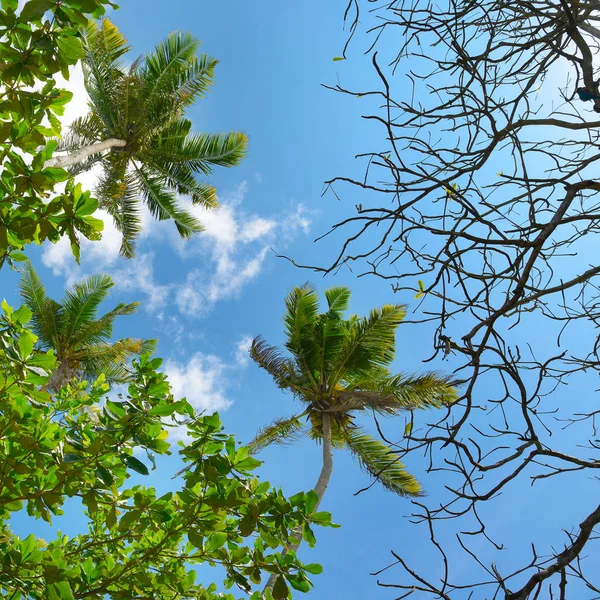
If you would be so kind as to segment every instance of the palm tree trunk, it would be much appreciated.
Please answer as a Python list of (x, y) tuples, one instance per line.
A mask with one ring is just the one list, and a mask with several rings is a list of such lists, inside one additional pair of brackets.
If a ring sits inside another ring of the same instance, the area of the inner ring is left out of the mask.
[(45, 167), (64, 168), (68, 168), (78, 164), (93, 155), (115, 147), (122, 147), (126, 146), (127, 142), (121, 139), (111, 138), (109, 139), (82, 147), (70, 153), (51, 158), (45, 162)]
[[(322, 413), (323, 441), (323, 459), (322, 468), (314, 490), (317, 494), (318, 498), (314, 508), (314, 512), (318, 510), (329, 483), (333, 468), (332, 443), (330, 414)], [(287, 547), (288, 548), (282, 552), (282, 556), (285, 556), (289, 550), (296, 552), (301, 544), (302, 538), (302, 529), (294, 530), (294, 537), (298, 539)], [(277, 574), (272, 574), (266, 584), (263, 593), (268, 589), (272, 591), (278, 576)]]

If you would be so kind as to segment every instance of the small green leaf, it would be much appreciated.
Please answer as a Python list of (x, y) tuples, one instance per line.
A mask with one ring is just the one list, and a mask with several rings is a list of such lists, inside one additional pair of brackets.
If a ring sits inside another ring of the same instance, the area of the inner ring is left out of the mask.
[(305, 510), (308, 515), (312, 514), (318, 502), (319, 498), (317, 493), (313, 490), (312, 490), (305, 494)]
[(79, 461), (84, 459), (84, 457), (77, 454), (67, 453), (63, 455), (63, 462), (66, 463), (70, 463)]
[(178, 406), (175, 402), (170, 404), (165, 404), (156, 406), (149, 411), (149, 414), (155, 416), (169, 416), (178, 410)]
[(29, 260), (27, 256), (23, 253), (18, 251), (11, 251), (9, 255), (10, 259), (17, 262), (26, 262)]
[(226, 533), (222, 532), (217, 532), (209, 537), (207, 542), (205, 546), (206, 551), (211, 552), (216, 550), (222, 547), (225, 543), (228, 537)]
[(293, 588), (304, 593), (309, 592), (310, 590), (310, 584), (304, 575), (299, 573), (300, 574), (287, 575), (287, 579)]
[(145, 464), (140, 461), (136, 457), (124, 454), (121, 457), (124, 463), (130, 468), (138, 473), (144, 475), (148, 475), (149, 471)]
[(114, 478), (109, 470), (102, 466), (98, 466), (96, 472), (99, 477), (108, 487), (112, 486), (114, 482)]
[(312, 549), (316, 543), (316, 539), (312, 530), (310, 526), (307, 522), (304, 522), (302, 530), (303, 537), (307, 542)]
[(67, 581), (61, 581), (49, 584), (48, 589), (48, 600), (75, 600), (70, 586)]
[(203, 549), (204, 540), (203, 536), (193, 530), (187, 531), (188, 539), (193, 546), (199, 549)]
[(28, 331), (24, 331), (20, 337), (18, 341), (19, 352), (22, 359), (25, 360), (31, 355), (34, 345), (37, 340), (37, 336)]
[(21, 324), (25, 324), (29, 322), (32, 317), (32, 313), (30, 309), (25, 305), (23, 305), (13, 313), (13, 318), (15, 322)]
[(283, 576), (279, 575), (275, 582), (273, 589), (273, 598), (276, 600), (282, 600), (288, 597), (289, 589), (287, 585)]
[(26, 22), (40, 20), (47, 11), (55, 5), (51, 0), (29, 0), (24, 6), (18, 18), (23, 22)]
[(406, 436), (410, 435), (412, 431), (413, 425), (412, 421), (406, 424), (404, 431), (404, 435)]
[(317, 563), (311, 563), (303, 566), (304, 570), (312, 574), (317, 575), (322, 573), (323, 569), (322, 565), (321, 565)]
[(333, 61), (341, 61), (345, 60), (345, 58), (340, 56), (337, 56), (333, 58)]

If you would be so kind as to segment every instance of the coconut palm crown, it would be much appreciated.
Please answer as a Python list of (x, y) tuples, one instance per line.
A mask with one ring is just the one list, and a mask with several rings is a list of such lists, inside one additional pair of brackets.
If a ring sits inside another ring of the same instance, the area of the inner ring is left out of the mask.
[[(343, 313), (347, 310), (351, 291), (344, 287), (335, 287), (325, 290), (328, 310), (319, 314), (319, 296), (310, 286), (295, 287), (287, 298), (284, 320), (286, 337), (285, 347), (291, 356), (287, 357), (277, 348), (269, 345), (259, 337), (254, 339), (249, 353), (255, 362), (269, 373), (280, 388), (290, 391), (303, 405), (303, 410), (288, 418), (279, 419), (259, 432), (250, 445), (252, 451), (257, 452), (271, 443), (282, 444), (294, 441), (304, 435), (335, 447), (348, 449), (356, 458), (361, 466), (389, 490), (403, 496), (418, 496), (423, 492), (417, 479), (406, 471), (397, 453), (385, 443), (372, 437), (354, 422), (356, 413), (372, 412), (384, 415), (393, 415), (417, 409), (436, 408), (456, 400), (456, 393), (449, 378), (430, 372), (416, 375), (392, 374), (388, 369), (395, 357), (395, 333), (406, 313), (402, 305), (387, 305), (373, 309), (367, 317), (351, 316), (344, 320)], [(316, 487), (320, 501), (329, 479), (329, 475), (322, 472)], [(331, 462), (331, 450), (323, 447), (324, 463)]]
[(91, 276), (67, 290), (61, 304), (48, 296), (43, 284), (31, 265), (27, 264), (22, 274), (20, 285), (20, 294), (25, 304), (32, 312), (31, 327), (38, 338), (37, 345), (40, 350), (54, 350), (58, 364), (47, 387), (52, 391), (56, 391), (75, 378), (95, 379), (103, 373), (109, 383), (126, 383), (130, 377), (127, 364), (132, 355), (155, 351), (156, 341), (125, 338), (110, 343), (115, 318), (121, 315), (127, 315), (135, 312), (139, 303), (120, 304), (102, 316), (97, 318), (98, 308), (114, 284), (108, 275)]
[(89, 113), (73, 122), (58, 149), (70, 153), (49, 159), (46, 165), (67, 168), (73, 173), (89, 170), (96, 165), (101, 165), (100, 180), (95, 190), (100, 206), (110, 212), (123, 236), (122, 254), (130, 257), (134, 251), (134, 240), (141, 228), (140, 197), (156, 219), (173, 219), (181, 237), (185, 238), (202, 229), (200, 223), (177, 203), (177, 193), (190, 198), (193, 204), (211, 208), (217, 205), (215, 187), (196, 179), (210, 174), (214, 166), (230, 167), (238, 164), (246, 154), (247, 136), (238, 132), (219, 134), (193, 133), (191, 121), (184, 116), (185, 110), (205, 94), (212, 84), (217, 60), (205, 54), (198, 55), (199, 41), (189, 33), (173, 32), (152, 51), (127, 66), (123, 58), (129, 50), (126, 39), (107, 18), (100, 25), (91, 20), (83, 36), (84, 57), (83, 64), (85, 85), (89, 98)]

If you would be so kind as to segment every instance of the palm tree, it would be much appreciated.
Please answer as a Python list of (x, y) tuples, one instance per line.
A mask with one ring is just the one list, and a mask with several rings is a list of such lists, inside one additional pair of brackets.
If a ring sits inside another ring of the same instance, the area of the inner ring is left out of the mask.
[[(285, 347), (292, 357), (285, 357), (278, 348), (269, 345), (259, 337), (254, 339), (249, 353), (255, 362), (269, 373), (280, 388), (290, 391), (304, 406), (302, 411), (290, 417), (277, 420), (262, 430), (249, 445), (251, 452), (256, 453), (269, 444), (286, 444), (306, 435), (322, 444), (323, 463), (315, 488), (318, 498), (315, 509), (319, 506), (329, 482), (333, 467), (332, 448), (347, 449), (355, 456), (361, 466), (386, 488), (402, 496), (418, 496), (423, 492), (419, 483), (403, 466), (397, 453), (385, 443), (372, 437), (353, 421), (355, 413), (367, 411), (385, 415), (396, 415), (404, 411), (426, 408), (436, 408), (456, 400), (456, 393), (449, 378), (431, 372), (418, 375), (391, 374), (388, 369), (395, 356), (395, 332), (407, 312), (402, 305), (388, 305), (372, 310), (367, 317), (351, 316), (344, 320), (343, 313), (347, 310), (351, 291), (343, 286), (325, 290), (328, 311), (320, 314), (318, 294), (308, 286), (294, 288), (287, 298), (284, 320), (286, 335)], [(271, 576), (266, 588), (272, 589), (277, 576)], [(299, 540), (289, 547), (295, 552), (300, 544)]]
[(84, 53), (83, 66), (90, 111), (87, 115), (74, 121), (58, 148), (69, 153), (49, 159), (45, 166), (68, 168), (73, 174), (91, 169), (96, 164), (101, 165), (102, 175), (95, 191), (99, 204), (111, 214), (123, 236), (122, 254), (130, 257), (134, 252), (133, 242), (141, 227), (139, 204), (141, 197), (154, 217), (160, 220), (173, 219), (180, 235), (185, 238), (202, 229), (198, 221), (178, 205), (176, 194), (188, 196), (193, 203), (210, 208), (217, 206), (215, 187), (196, 180), (197, 175), (209, 175), (215, 165), (229, 167), (239, 164), (246, 152), (247, 136), (238, 132), (221, 134), (193, 133), (191, 121), (184, 117), (185, 109), (202, 97), (212, 84), (217, 60), (204, 54), (198, 55), (199, 41), (189, 34), (174, 31), (152, 51), (126, 67), (122, 59), (129, 49), (126, 39), (107, 18), (99, 25), (91, 21), (84, 32), (83, 41)]
[(33, 267), (28, 263), (23, 272), (19, 288), (22, 299), (32, 313), (32, 330), (38, 337), (38, 349), (43, 350), (54, 350), (58, 364), (46, 389), (57, 391), (75, 377), (93, 379), (103, 373), (109, 383), (126, 383), (130, 376), (126, 363), (135, 354), (154, 351), (157, 341), (126, 338), (110, 342), (114, 321), (117, 316), (135, 313), (139, 303), (121, 304), (97, 319), (98, 307), (114, 284), (108, 275), (91, 276), (67, 291), (61, 303), (49, 298), (43, 285)]

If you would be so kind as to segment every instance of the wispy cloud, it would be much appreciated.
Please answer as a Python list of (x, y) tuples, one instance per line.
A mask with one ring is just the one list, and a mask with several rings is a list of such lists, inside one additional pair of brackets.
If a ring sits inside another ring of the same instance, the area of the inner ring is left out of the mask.
[(244, 367), (248, 365), (250, 361), (249, 351), (252, 343), (252, 337), (248, 335), (243, 335), (238, 341), (236, 345), (235, 358), (236, 362), (239, 366)]
[(230, 385), (230, 379), (227, 373), (228, 367), (217, 355), (197, 353), (192, 356), (188, 362), (180, 362), (173, 360), (167, 360), (164, 364), (164, 371), (167, 375), (175, 398), (185, 397), (196, 410), (211, 412), (227, 409), (233, 402), (227, 395)]

